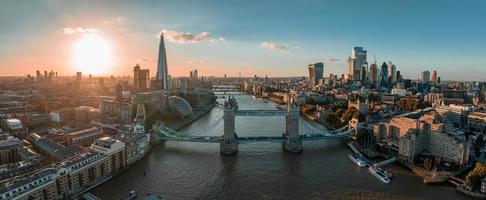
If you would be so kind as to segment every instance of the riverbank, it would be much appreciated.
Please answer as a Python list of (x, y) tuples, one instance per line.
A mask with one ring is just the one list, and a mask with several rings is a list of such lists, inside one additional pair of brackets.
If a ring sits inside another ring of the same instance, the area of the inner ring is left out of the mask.
[(315, 117), (308, 113), (304, 112), (300, 112), (300, 114), (306, 118), (306, 119), (317, 122), (325, 127), (329, 130), (332, 131), (337, 129), (340, 127), (335, 127), (322, 120), (319, 120), (321, 119)]
[(189, 118), (185, 118), (175, 123), (167, 125), (170, 128), (175, 130), (179, 130), (189, 125), (193, 122), (199, 119), (208, 113), (213, 109), (215, 105), (213, 104), (197, 109), (193, 110), (193, 116)]

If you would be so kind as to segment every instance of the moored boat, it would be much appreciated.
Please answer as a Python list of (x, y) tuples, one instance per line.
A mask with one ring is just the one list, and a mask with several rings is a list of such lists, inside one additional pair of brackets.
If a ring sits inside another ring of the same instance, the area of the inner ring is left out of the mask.
[(355, 163), (359, 166), (361, 167), (365, 167), (366, 165), (366, 163), (359, 155), (355, 154), (349, 154), (349, 158)]
[(385, 183), (390, 183), (390, 179), (388, 175), (386, 174), (385, 170), (382, 169), (378, 167), (371, 166), (369, 167), (368, 168), (369, 172), (379, 179), (380, 180)]

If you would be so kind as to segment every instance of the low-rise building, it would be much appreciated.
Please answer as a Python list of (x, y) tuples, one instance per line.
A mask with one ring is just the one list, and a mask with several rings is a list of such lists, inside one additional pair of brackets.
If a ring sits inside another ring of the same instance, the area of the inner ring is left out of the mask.
[(477, 112), (473, 112), (469, 114), (467, 118), (467, 122), (469, 130), (473, 132), (473, 133), (480, 134), (486, 133), (486, 113)]
[(122, 169), (126, 167), (126, 155), (125, 144), (119, 140), (115, 139), (111, 137), (103, 137), (98, 139), (91, 145), (91, 149), (95, 152), (108, 156), (110, 160), (110, 168), (113, 173), (119, 172)]
[(448, 106), (439, 106), (434, 109), (441, 115), (445, 116), (448, 122), (450, 122), (455, 127), (462, 127), (466, 124), (467, 116), (472, 110), (472, 107), (468, 106), (456, 105), (452, 104)]
[(106, 101), (101, 101), (100, 106), (101, 114), (106, 115), (118, 117), (119, 123), (124, 124), (130, 124), (132, 120), (132, 113), (133, 111), (132, 104), (128, 102), (122, 101), (116, 101), (104, 100)]
[(11, 137), (9, 137), (5, 140), (1, 140), (0, 143), (0, 165), (12, 163), (27, 159), (28, 156), (26, 151), (22, 146), (22, 142), (18, 139)]
[(70, 146), (75, 144), (83, 146), (86, 146), (91, 144), (103, 134), (103, 132), (102, 128), (98, 127), (93, 127), (85, 129), (84, 129), (69, 133), (66, 134), (66, 143), (69, 147)]
[(113, 173), (111, 166), (112, 161), (109, 156), (97, 153), (87, 152), (72, 157), (39, 170), (32, 173), (2, 181), (0, 187), (0, 199), (19, 199), (23, 200), (36, 199), (67, 199), (83, 193), (95, 186), (98, 185), (111, 178)]
[(418, 128), (409, 130), (406, 134), (400, 137), (399, 148), (399, 158), (408, 162), (414, 162), (415, 156), (422, 153), (442, 158), (445, 161), (457, 164), (458, 165), (464, 165), (468, 162), (469, 154), (469, 145), (463, 136), (460, 136), (452, 134), (448, 134), (445, 130), (444, 120), (447, 119), (436, 112), (437, 111), (432, 111), (420, 117)]

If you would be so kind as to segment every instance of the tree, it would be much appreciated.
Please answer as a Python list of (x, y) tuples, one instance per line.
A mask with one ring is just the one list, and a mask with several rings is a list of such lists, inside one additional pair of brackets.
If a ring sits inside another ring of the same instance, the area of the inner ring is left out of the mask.
[(352, 118), (357, 119), (359, 119), (357, 120), (361, 122), (365, 121), (365, 115), (358, 111), (355, 111)]
[(357, 110), (353, 107), (351, 107), (351, 108), (344, 112), (344, 113), (341, 119), (343, 122), (347, 122), (352, 119), (352, 118), (354, 114)]
[(340, 108), (341, 109), (338, 109), (335, 113), (338, 118), (341, 118), (345, 112), (345, 110)]
[(425, 158), (424, 161), (424, 168), (428, 170), (431, 170), (434, 166), (434, 159), (432, 158)]
[(360, 99), (360, 95), (357, 93), (353, 93), (349, 96), (352, 97), (350, 99), (354, 101), (359, 100)]
[(467, 174), (466, 179), (469, 184), (474, 188), (472, 189), (477, 189), (477, 188), (480, 184), (481, 179), (485, 177), (486, 173), (486, 165), (485, 163), (477, 162), (474, 169)]

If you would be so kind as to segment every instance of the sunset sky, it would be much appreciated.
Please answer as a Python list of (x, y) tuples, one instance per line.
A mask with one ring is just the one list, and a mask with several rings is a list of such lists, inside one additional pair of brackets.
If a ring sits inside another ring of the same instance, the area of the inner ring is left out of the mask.
[[(232, 1), (228, 0), (194, 1), (171, 1), (153, 0), (149, 1), (107, 0), (99, 1), (71, 0), (0, 0), (0, 76), (35, 74), (36, 69), (57, 71), (62, 75), (73, 75), (77, 71), (99, 75), (131, 75), (132, 67), (137, 64), (150, 69), (151, 76), (155, 75), (159, 39), (157, 37), (162, 30), (165, 34), (168, 57), (169, 73), (174, 76), (187, 76), (190, 70), (197, 69), (201, 75), (237, 76), (240, 71), (243, 76), (298, 76), (307, 75), (307, 64), (318, 61), (325, 62), (325, 77), (330, 73), (345, 73), (346, 59), (351, 53), (352, 46), (363, 46), (368, 52), (368, 62), (372, 64), (374, 55), (379, 63), (391, 60), (406, 78), (417, 78), (420, 70), (437, 70), (444, 80), (484, 80), (486, 76), (486, 1), (479, 0), (467, 2), (440, 0), (419, 0), (393, 1), (387, 0), (357, 1), (302, 1), (268, 0)], [(90, 60), (93, 56), (100, 60)]]

